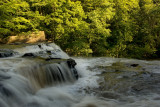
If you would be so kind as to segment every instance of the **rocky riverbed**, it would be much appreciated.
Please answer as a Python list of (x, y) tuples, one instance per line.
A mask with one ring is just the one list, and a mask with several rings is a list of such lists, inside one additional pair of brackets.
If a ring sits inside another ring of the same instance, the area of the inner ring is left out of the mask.
[(160, 103), (160, 60), (152, 60), (152, 61), (132, 59), (120, 58), (94, 57), (74, 57), (70, 57), (65, 53), (56, 45), (52, 43), (50, 44), (46, 44), (40, 43), (42, 44), (19, 46), (9, 46), (0, 49), (0, 107), (159, 107)]

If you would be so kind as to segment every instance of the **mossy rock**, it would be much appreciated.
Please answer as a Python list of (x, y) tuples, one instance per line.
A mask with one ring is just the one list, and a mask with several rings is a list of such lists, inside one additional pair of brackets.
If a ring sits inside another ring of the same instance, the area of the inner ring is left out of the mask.
[(132, 95), (136, 93), (141, 94), (149, 94), (150, 92), (150, 90), (154, 90), (153, 92), (159, 93), (160, 91), (157, 89), (160, 88), (160, 74), (157, 74), (146, 71), (141, 64), (131, 63), (120, 62), (116, 62), (109, 66), (97, 66), (93, 68), (89, 68), (91, 69), (95, 71), (95, 70), (97, 71), (98, 70), (102, 72), (102, 73), (98, 75), (101, 77), (101, 81), (99, 82), (100, 86), (100, 87), (98, 90), (103, 93), (104, 92), (113, 92), (126, 95)]

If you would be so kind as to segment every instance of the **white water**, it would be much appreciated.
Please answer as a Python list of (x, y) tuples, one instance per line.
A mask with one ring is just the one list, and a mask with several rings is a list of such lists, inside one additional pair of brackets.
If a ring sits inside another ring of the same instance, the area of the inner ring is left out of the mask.
[(26, 47), (14, 49), (14, 51), (20, 53), (18, 54), (22, 55), (26, 53), (34, 53), (39, 54), (40, 51), (42, 54), (46, 54), (46, 51), (51, 51), (51, 57), (57, 58), (61, 58), (68, 59), (69, 57), (66, 53), (61, 50), (61, 48), (53, 43), (47, 44), (42, 44), (44, 43), (37, 45), (26, 46)]
[[(74, 58), (77, 63), (76, 67), (80, 76), (78, 80), (73, 83), (67, 83), (47, 86), (36, 91), (30, 80), (23, 76), (19, 72), (15, 71), (18, 70), (21, 66), (33, 65), (37, 63), (29, 59), (20, 58), (17, 57), (7, 58), (0, 59), (0, 67), (1, 65), (0, 72), (0, 107), (160, 107), (160, 95), (156, 93), (152, 93), (148, 95), (135, 95), (125, 96), (120, 93), (120, 98), (115, 99), (105, 98), (96, 95), (96, 89), (100, 87), (98, 83), (100, 77), (96, 75), (102, 72), (98, 68), (93, 71), (90, 70), (89, 67), (93, 67), (98, 65), (105, 66), (111, 66), (114, 62), (118, 62), (137, 63), (142, 65), (146, 69), (150, 72), (160, 73), (160, 61), (151, 61), (137, 60), (127, 59), (101, 58)], [(31, 47), (27, 47), (15, 50), (20, 53), (33, 52), (38, 52), (42, 50), (35, 46), (37, 48)], [(52, 48), (44, 45), (43, 50)], [(63, 52), (60, 56), (67, 56)], [(108, 92), (114, 94), (114, 92)]]
[[(77, 58), (76, 60), (78, 64), (77, 69), (78, 69), (80, 74), (81, 74), (81, 78), (73, 84), (68, 85), (70, 84), (56, 86), (52, 86), (47, 88), (44, 88), (36, 92), (35, 93), (31, 86), (30, 88), (29, 80), (26, 79), (18, 74), (16, 74), (11, 71), (10, 71), (5, 74), (0, 74), (3, 75), (8, 75), (13, 77), (10, 79), (1, 81), (2, 84), (14, 94), (8, 97), (4, 95), (1, 94), (0, 105), (1, 103), (0, 107), (159, 107), (160, 103), (160, 97), (158, 94), (154, 94), (145, 96), (121, 96), (124, 97), (124, 101), (122, 101), (114, 99), (109, 99), (99, 98), (95, 96), (94, 95), (94, 91), (89, 94), (86, 93), (86, 90), (92, 90), (90, 89), (99, 87), (97, 81), (99, 77), (95, 75), (100, 73), (95, 71), (90, 71), (86, 68), (100, 64), (109, 65), (119, 59), (105, 58), (93, 58), (89, 59)], [(123, 60), (121, 61), (125, 61), (130, 62), (135, 60)], [(9, 63), (9, 60), (5, 61), (3, 58), (3, 62), (7, 62), (8, 61)], [(150, 62), (144, 61), (146, 62), (144, 63), (152, 63)], [(13, 65), (13, 67), (17, 67), (14, 64)]]

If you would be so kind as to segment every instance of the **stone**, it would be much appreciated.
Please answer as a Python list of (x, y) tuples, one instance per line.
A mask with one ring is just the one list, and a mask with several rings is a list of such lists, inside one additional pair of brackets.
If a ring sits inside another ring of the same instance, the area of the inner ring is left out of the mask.
[(78, 64), (74, 61), (76, 60), (74, 60), (70, 58), (70, 59), (67, 60), (68, 66), (71, 68), (76, 66), (74, 65)]
[(35, 57), (37, 56), (33, 53), (26, 53), (21, 57)]
[(139, 64), (132, 64), (129, 66), (135, 67), (139, 66)]
[(9, 36), (8, 41), (7, 39), (7, 43), (34, 43), (43, 42), (47, 39), (45, 39), (45, 35), (44, 31), (39, 31), (37, 32), (33, 32), (30, 34), (24, 34), (12, 36)]
[(14, 55), (16, 53), (10, 50), (7, 50), (1, 49), (0, 52), (0, 58), (10, 57)]

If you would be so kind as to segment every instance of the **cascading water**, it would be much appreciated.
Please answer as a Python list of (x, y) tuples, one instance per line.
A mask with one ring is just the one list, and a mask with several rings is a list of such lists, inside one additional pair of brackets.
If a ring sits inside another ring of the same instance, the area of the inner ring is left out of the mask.
[[(21, 107), (25, 106), (30, 107), (38, 105), (34, 102), (30, 104), (28, 101), (39, 91), (37, 90), (45, 89), (48, 87), (56, 86), (65, 84), (69, 84), (73, 83), (77, 78), (78, 80), (78, 74), (76, 69), (75, 68), (76, 62), (72, 59), (70, 59), (68, 55), (61, 50), (58, 46), (53, 43), (49, 43), (51, 44), (40, 44), (36, 45), (26, 46), (22, 48), (16, 48), (11, 51), (9, 50), (1, 52), (2, 59), (0, 59), (0, 66), (1, 64), (0, 73), (0, 97), (1, 95), (0, 103), (0, 107)], [(13, 54), (7, 55), (7, 54), (12, 52), (17, 54)]]
[(21, 48), (15, 48), (11, 50), (13, 51), (3, 49), (0, 61), (0, 107), (159, 107), (160, 103), (160, 61), (150, 61), (140, 60), (109, 58), (101, 57), (103, 58), (74, 58), (72, 59), (57, 46), (52, 43), (50, 44), (42, 44), (26, 46)]

